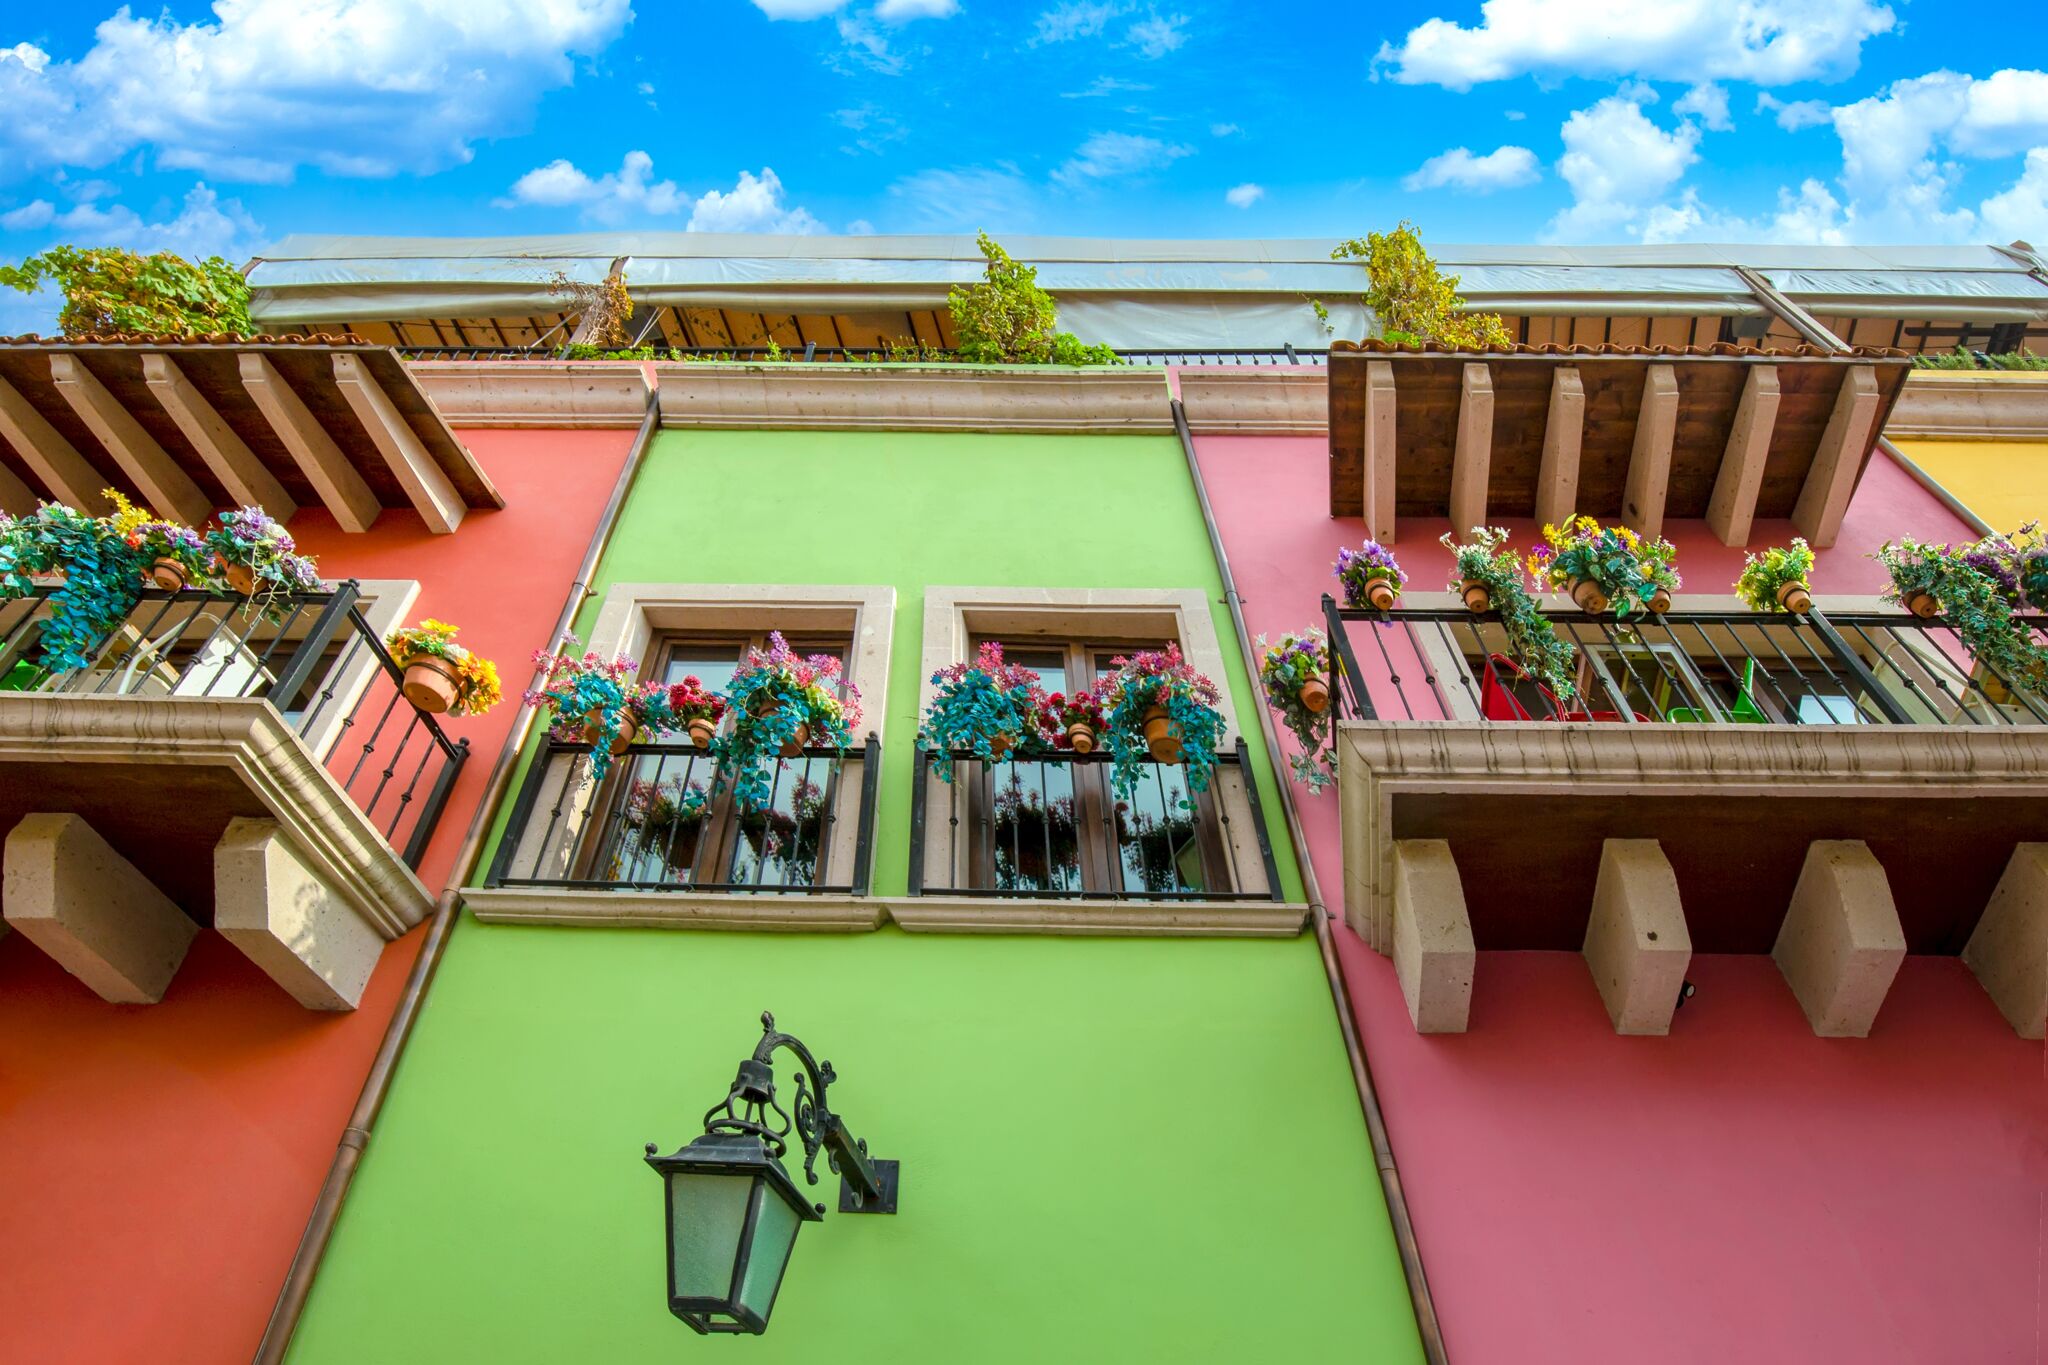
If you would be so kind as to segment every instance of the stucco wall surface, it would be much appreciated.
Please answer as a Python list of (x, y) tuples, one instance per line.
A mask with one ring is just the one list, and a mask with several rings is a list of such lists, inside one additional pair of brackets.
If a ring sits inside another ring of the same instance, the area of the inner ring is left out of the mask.
[(1966, 506), (2000, 532), (2008, 532), (2028, 521), (2048, 517), (2048, 441), (2004, 441), (1900, 439), (1898, 448)]

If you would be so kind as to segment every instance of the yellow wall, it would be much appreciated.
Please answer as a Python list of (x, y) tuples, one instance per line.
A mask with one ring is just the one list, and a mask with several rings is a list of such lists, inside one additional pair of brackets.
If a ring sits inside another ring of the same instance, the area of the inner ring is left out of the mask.
[(1898, 448), (1939, 482), (1950, 493), (1998, 531), (2009, 531), (2030, 519), (2048, 520), (2048, 441), (2002, 441), (1898, 439)]

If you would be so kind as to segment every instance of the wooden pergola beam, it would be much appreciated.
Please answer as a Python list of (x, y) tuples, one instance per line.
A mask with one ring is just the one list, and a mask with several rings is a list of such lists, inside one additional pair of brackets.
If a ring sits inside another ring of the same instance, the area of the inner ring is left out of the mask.
[(212, 501), (75, 354), (61, 352), (50, 356), (51, 375), (60, 393), (158, 515), (196, 526), (205, 523), (213, 511)]
[(34, 492), (25, 482), (4, 466), (0, 466), (0, 513), (15, 517), (27, 516), (36, 510), (38, 500)]
[(1722, 544), (1738, 548), (1748, 543), (1780, 401), (1780, 385), (1776, 366), (1756, 365), (1749, 369), (1710, 501), (1707, 520), (1710, 528)]
[(368, 531), (382, 509), (374, 492), (264, 354), (252, 351), (240, 354), (239, 365), (243, 385), (320, 497), (325, 506), (344, 530), (354, 532)]
[(102, 491), (107, 481), (35, 408), (31, 402), (7, 381), (0, 378), (0, 433), (15, 449), (35, 477), (40, 480), (51, 499), (96, 517), (112, 510)]
[(431, 532), (438, 534), (452, 533), (461, 523), (467, 508), (443, 471), (358, 355), (338, 352), (332, 360), (336, 384)]
[(1880, 393), (1873, 366), (1856, 365), (1847, 368), (1836, 401), (1793, 512), (1793, 524), (1815, 549), (1834, 545), (1869, 445)]
[(168, 355), (151, 353), (141, 356), (144, 377), (152, 393), (237, 504), (259, 506), (280, 522), (288, 521), (297, 509), (296, 501)]
[(1383, 544), (1393, 544), (1396, 534), (1395, 468), (1396, 410), (1395, 376), (1392, 364), (1382, 360), (1367, 362), (1366, 369), (1363, 469), (1364, 484), (1362, 504), (1368, 537)]
[(1675, 437), (1679, 393), (1675, 367), (1667, 362), (1648, 365), (1625, 489), (1622, 521), (1647, 538), (1659, 537), (1664, 516)]
[(1584, 424), (1585, 393), (1579, 370), (1572, 366), (1559, 366), (1554, 370), (1537, 486), (1535, 515), (1540, 524), (1562, 524), (1576, 512), (1579, 471)]
[(1493, 439), (1494, 395), (1489, 367), (1483, 363), (1467, 363), (1462, 367), (1459, 412), (1454, 449), (1449, 509), (1454, 531), (1463, 536), (1468, 528), (1487, 525), (1487, 495)]

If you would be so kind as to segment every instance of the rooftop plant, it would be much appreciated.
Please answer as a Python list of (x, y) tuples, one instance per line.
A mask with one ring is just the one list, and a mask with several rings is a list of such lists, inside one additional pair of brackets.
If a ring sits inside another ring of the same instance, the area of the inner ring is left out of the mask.
[(33, 295), (47, 283), (58, 284), (66, 300), (57, 318), (65, 336), (75, 338), (108, 333), (163, 335), (225, 334), (245, 337), (254, 331), (248, 311), (249, 289), (237, 268), (218, 256), (193, 263), (169, 251), (146, 256), (114, 247), (88, 248), (62, 245), (31, 255), (15, 266), (0, 266), (0, 284)]
[(843, 755), (862, 716), (860, 694), (850, 679), (843, 679), (841, 660), (829, 655), (797, 656), (779, 632), (770, 634), (767, 651), (749, 647), (724, 695), (737, 720), (731, 731), (713, 741), (720, 782), (731, 782), (738, 802), (746, 809), (762, 809), (771, 803), (776, 760), (796, 756), (807, 746), (828, 745)]
[(1224, 729), (1218, 686), (1184, 659), (1177, 644), (1169, 643), (1163, 651), (1142, 651), (1112, 659), (1114, 673), (1104, 682), (1106, 730), (1104, 737), (1113, 759), (1112, 790), (1128, 800), (1144, 772), (1144, 759), (1185, 764), (1189, 793), (1198, 794), (1208, 788)]
[(1506, 545), (1510, 534), (1501, 527), (1473, 527), (1469, 543), (1458, 543), (1450, 532), (1439, 540), (1455, 557), (1450, 590), (1466, 592), (1468, 604), (1472, 602), (1471, 589), (1484, 589), (1491, 610), (1497, 613), (1511, 652), (1524, 670), (1544, 684), (1560, 701), (1576, 695), (1573, 677), (1577, 655), (1572, 645), (1556, 635), (1554, 628), (1522, 585), (1521, 566)]
[(1070, 364), (1119, 364), (1111, 347), (1086, 345), (1068, 333), (1057, 332), (1057, 307), (1051, 295), (1036, 283), (1036, 268), (1016, 262), (985, 230), (976, 236), (986, 262), (983, 281), (951, 289), (947, 298), (961, 359), (976, 363)]
[(1539, 590), (1565, 591), (1583, 610), (1598, 614), (1613, 605), (1619, 618), (1662, 609), (1657, 603), (1682, 585), (1674, 566), (1675, 549), (1667, 539), (1645, 539), (1626, 525), (1602, 526), (1595, 518), (1581, 515), (1568, 520), (1563, 526), (1545, 525), (1541, 531), (1545, 542), (1530, 553), (1526, 562), (1530, 578)]
[(622, 275), (614, 272), (597, 282), (578, 280), (558, 269), (548, 280), (548, 293), (565, 302), (568, 311), (578, 315), (583, 341), (570, 350), (587, 348), (594, 352), (627, 352), (631, 344), (626, 328), (634, 306)]
[(1457, 291), (1460, 277), (1444, 275), (1425, 248), (1415, 225), (1404, 220), (1394, 231), (1340, 242), (1331, 254), (1333, 260), (1361, 260), (1366, 267), (1368, 284), (1363, 300), (1377, 318), (1383, 340), (1396, 343), (1436, 342), (1452, 348), (1501, 349), (1513, 343), (1499, 315), (1465, 311), (1465, 300)]
[(1000, 642), (984, 641), (974, 662), (957, 662), (934, 672), (930, 680), (936, 691), (926, 707), (918, 733), (918, 743), (931, 753), (931, 770), (944, 781), (952, 781), (952, 754), (966, 750), (984, 762), (1001, 761), (1014, 749), (1040, 743), (1039, 718), (1046, 700), (1038, 673), (1022, 665), (1006, 662)]
[(1959, 345), (1952, 351), (1919, 353), (1914, 356), (1913, 363), (1916, 368), (1943, 370), (1974, 370), (2019, 371), (2048, 370), (2048, 357), (2024, 351), (1993, 353), (1973, 351)]
[[(1314, 627), (1289, 633), (1270, 645), (1263, 635), (1257, 641), (1260, 663), (1260, 680), (1268, 705), (1301, 745), (1300, 752), (1289, 755), (1290, 770), (1313, 793), (1318, 793), (1334, 779), (1334, 714), (1328, 703), (1328, 680), (1331, 675), (1330, 653), (1324, 632)], [(1303, 695), (1305, 686), (1313, 682), (1325, 687), (1323, 706), (1310, 707)]]
[(1772, 547), (1746, 555), (1743, 571), (1734, 585), (1737, 594), (1752, 610), (1762, 612), (1804, 612), (1810, 605), (1810, 581), (1816, 557), (1804, 538), (1794, 538), (1788, 547)]
[(1388, 609), (1405, 584), (1406, 578), (1390, 550), (1369, 539), (1359, 549), (1339, 548), (1334, 573), (1342, 586), (1345, 606), (1358, 609)]

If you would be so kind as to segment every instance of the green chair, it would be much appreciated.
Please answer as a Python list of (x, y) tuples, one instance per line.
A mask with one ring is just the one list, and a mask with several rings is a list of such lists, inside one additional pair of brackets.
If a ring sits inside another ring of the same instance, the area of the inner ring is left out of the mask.
[[(1726, 720), (1737, 723), (1767, 724), (1770, 720), (1757, 705), (1753, 696), (1754, 676), (1757, 660), (1750, 658), (1745, 661), (1741, 686), (1734, 704), (1726, 708)], [(1690, 707), (1673, 707), (1666, 713), (1665, 720), (1676, 723), (1704, 723), (1713, 720), (1712, 714)]]

